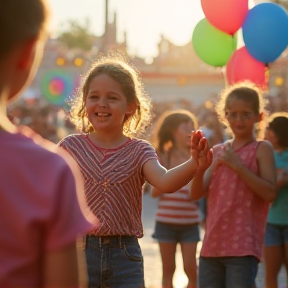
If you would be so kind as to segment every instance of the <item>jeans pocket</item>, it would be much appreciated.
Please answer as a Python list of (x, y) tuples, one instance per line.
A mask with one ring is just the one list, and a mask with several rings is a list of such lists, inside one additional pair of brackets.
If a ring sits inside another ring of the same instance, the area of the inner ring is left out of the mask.
[(130, 260), (135, 261), (139, 261), (137, 262), (143, 261), (143, 257), (142, 254), (141, 249), (140, 247), (128, 246), (124, 245), (123, 249), (124, 249), (126, 257)]

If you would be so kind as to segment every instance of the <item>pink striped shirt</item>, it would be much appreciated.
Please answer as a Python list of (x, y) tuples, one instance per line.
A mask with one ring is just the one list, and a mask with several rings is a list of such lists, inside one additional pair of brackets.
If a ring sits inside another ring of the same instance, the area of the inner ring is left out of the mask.
[[(245, 183), (236, 172), (225, 165), (219, 165), (213, 170), (207, 198), (207, 222), (206, 231), (200, 256), (207, 257), (245, 256), (251, 255), (261, 259), (267, 215), (268, 213), (269, 203), (265, 201), (254, 193)], [(235, 151), (240, 158), (243, 164), (253, 173), (258, 174), (258, 167), (256, 157), (256, 153), (259, 142), (255, 141)], [(223, 145), (216, 156), (216, 161), (225, 145)]]
[(183, 225), (184, 224), (194, 224), (200, 222), (200, 214), (197, 202), (191, 200), (189, 193), (189, 184), (178, 191), (173, 193), (169, 193), (164, 194), (159, 198), (157, 211), (156, 212), (156, 221), (167, 223)]
[(112, 235), (133, 235), (139, 238), (143, 236), (143, 230), (141, 218), (142, 208), (142, 187), (145, 181), (142, 171), (142, 167), (146, 161), (157, 158), (155, 150), (148, 142), (138, 139), (131, 139), (116, 149), (107, 149), (99, 148), (90, 141), (87, 134), (78, 134), (69, 136), (60, 141), (59, 145), (67, 150), (74, 158), (77, 162), (84, 178), (85, 192), (88, 205), (94, 214), (98, 217), (100, 224), (91, 234), (99, 236)]

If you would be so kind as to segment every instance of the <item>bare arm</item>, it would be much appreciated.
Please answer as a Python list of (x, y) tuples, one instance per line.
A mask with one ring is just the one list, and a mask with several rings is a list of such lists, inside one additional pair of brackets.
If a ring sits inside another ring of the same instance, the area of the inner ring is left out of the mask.
[(242, 165), (237, 166), (236, 171), (249, 187), (260, 197), (265, 200), (269, 202), (273, 202), (276, 197), (276, 170), (273, 149), (267, 142), (262, 142), (259, 146), (257, 150), (257, 154), (256, 155), (258, 163), (260, 177), (252, 172)]
[(197, 168), (197, 165), (193, 159), (190, 159), (182, 164), (173, 168), (169, 170), (165, 168), (155, 159), (151, 159), (146, 162), (143, 167), (143, 172), (146, 179), (150, 184), (160, 190), (158, 193), (163, 192), (160, 194), (167, 193), (171, 193), (176, 191), (180, 189), (191, 181)]
[[(146, 162), (143, 167), (143, 172), (146, 179), (151, 185), (158, 189), (157, 194), (161, 193), (171, 193), (176, 191), (180, 189), (189, 183), (193, 177), (198, 167), (201, 169), (206, 170), (210, 165), (213, 157), (212, 152), (209, 148), (207, 140), (205, 138), (201, 138), (203, 133), (197, 134), (194, 133), (192, 136), (191, 145), (192, 146), (191, 151), (192, 158), (182, 164), (171, 169), (167, 171), (158, 161), (154, 159)], [(207, 167), (200, 167), (198, 163), (208, 163)]]
[[(210, 182), (212, 172), (216, 164), (215, 158), (213, 158), (213, 162), (212, 163), (207, 170), (203, 169), (197, 169), (197, 170), (191, 183), (190, 188), (190, 195), (193, 201), (194, 200), (198, 200), (205, 196)], [(220, 145), (217, 145), (213, 147), (213, 154), (215, 155), (219, 149)], [(210, 164), (211, 163), (205, 163), (204, 166), (206, 166)]]
[(57, 251), (48, 252), (45, 256), (44, 262), (43, 281), (43, 288), (64, 288), (79, 287), (78, 278), (78, 272), (77, 253), (76, 244), (75, 242), (70, 245), (64, 248)]

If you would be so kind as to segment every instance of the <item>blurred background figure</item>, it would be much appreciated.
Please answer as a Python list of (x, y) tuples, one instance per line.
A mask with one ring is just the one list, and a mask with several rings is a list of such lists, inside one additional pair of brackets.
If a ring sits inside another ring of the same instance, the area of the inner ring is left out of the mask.
[[(176, 267), (175, 258), (177, 244), (180, 244), (182, 253), (183, 263), (184, 270), (188, 278), (188, 288), (197, 288), (197, 271), (196, 254), (197, 244), (200, 239), (199, 231), (200, 213), (197, 201), (191, 201), (189, 194), (189, 184), (176, 192), (169, 194), (164, 194), (156, 188), (152, 187), (151, 196), (158, 197), (158, 207), (156, 213), (156, 223), (153, 238), (158, 241), (162, 260), (162, 288), (173, 288), (173, 278)], [(153, 133), (155, 139), (152, 142), (157, 152), (160, 162), (165, 168), (170, 169), (185, 162), (191, 157), (190, 152), (190, 142), (191, 132), (198, 128), (198, 124), (195, 115), (186, 110), (175, 110), (173, 111), (168, 111), (161, 115), (157, 121), (155, 130)]]
[(283, 261), (286, 267), (286, 276), (287, 278), (288, 264), (288, 113), (280, 112), (271, 115), (269, 119), (265, 134), (265, 139), (269, 141), (273, 146), (277, 173), (277, 197), (271, 205), (269, 210), (266, 229), (264, 250), (265, 270), (265, 288), (278, 288), (278, 274), (283, 263)]
[[(90, 231), (93, 226), (85, 218), (79, 206), (76, 192), (75, 179), (70, 168), (63, 158), (56, 154), (56, 145), (44, 139), (28, 127), (15, 128), (6, 114), (8, 102), (13, 101), (32, 80), (35, 75), (42, 56), (43, 48), (47, 32), (48, 9), (44, 1), (36, 0), (19, 1), (15, 0), (2, 0), (0, 4), (0, 37), (3, 42), (0, 48), (0, 152), (1, 158), (0, 173), (0, 201), (1, 205), (0, 214), (0, 287), (78, 287), (79, 279), (76, 241), (79, 236)], [(20, 120), (19, 110), (16, 110), (14, 117)]]

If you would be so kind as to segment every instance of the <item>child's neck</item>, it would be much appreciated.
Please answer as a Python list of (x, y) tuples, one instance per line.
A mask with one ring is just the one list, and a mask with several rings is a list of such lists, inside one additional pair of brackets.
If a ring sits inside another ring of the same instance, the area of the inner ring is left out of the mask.
[(232, 141), (232, 145), (234, 150), (236, 150), (254, 141), (255, 139), (256, 138), (252, 135), (245, 137), (234, 137)]
[(93, 131), (95, 132), (90, 133), (88, 137), (96, 146), (103, 148), (111, 149), (116, 148), (124, 144), (128, 139), (128, 137), (127, 137), (122, 133), (116, 135), (112, 133), (102, 133), (97, 131)]

